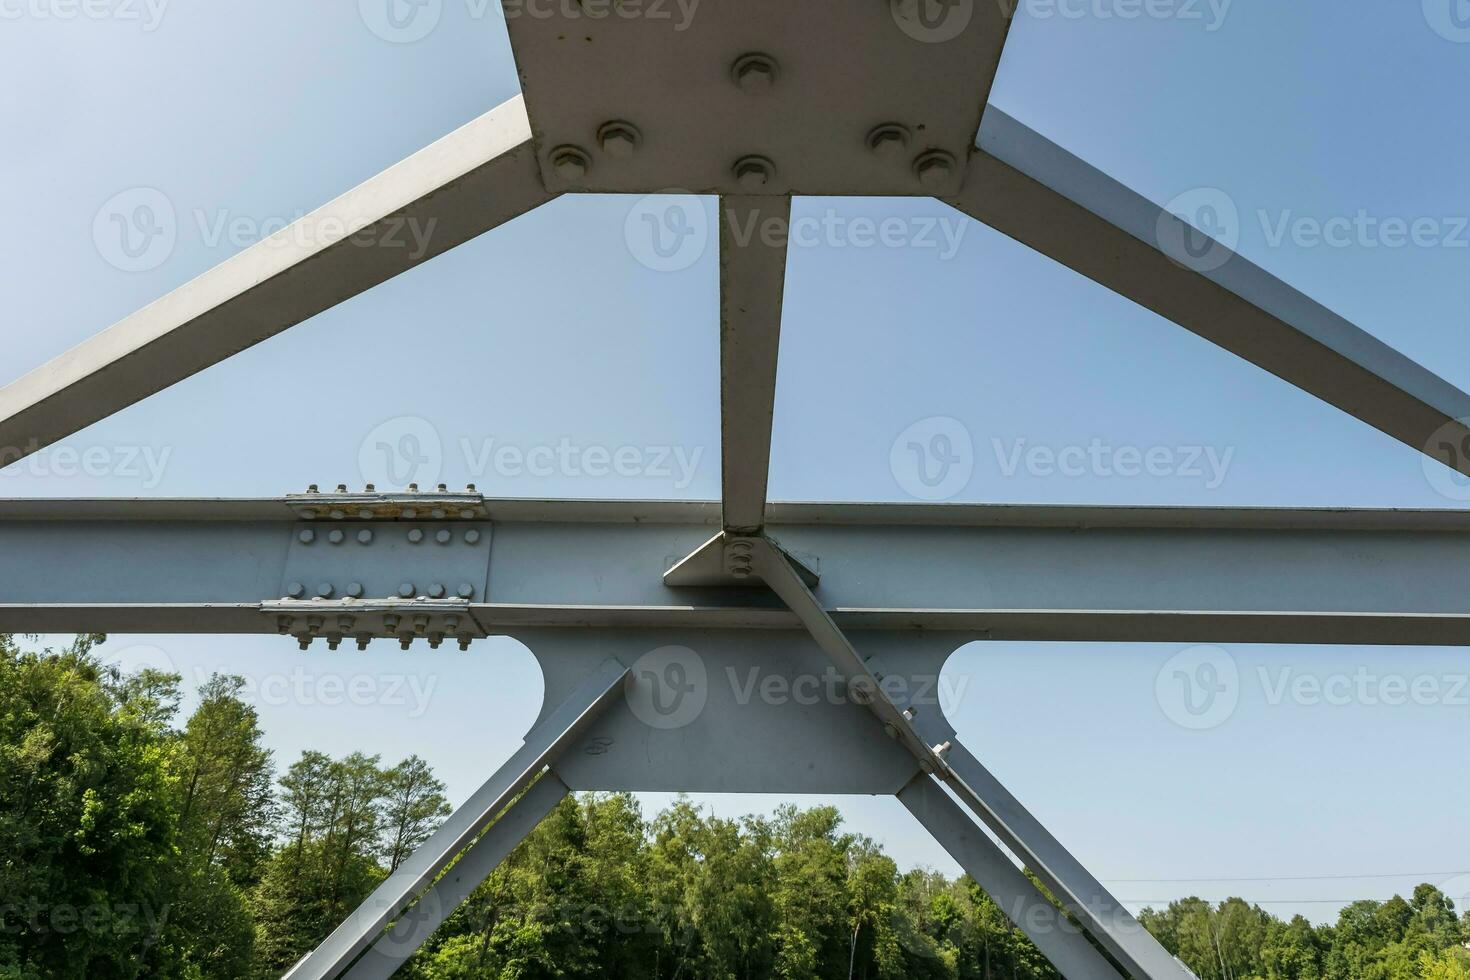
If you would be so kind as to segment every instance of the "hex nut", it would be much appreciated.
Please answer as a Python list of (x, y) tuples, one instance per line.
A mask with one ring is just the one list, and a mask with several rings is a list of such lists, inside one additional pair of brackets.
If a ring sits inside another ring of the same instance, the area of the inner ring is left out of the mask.
[(954, 157), (942, 150), (933, 150), (920, 155), (915, 161), (913, 170), (920, 182), (927, 187), (938, 188), (948, 183), (955, 169)]
[(617, 159), (627, 159), (633, 156), (641, 142), (641, 134), (636, 126), (625, 121), (615, 120), (602, 124), (597, 133), (598, 143), (604, 152)]
[(880, 157), (891, 159), (898, 157), (907, 148), (910, 136), (907, 127), (896, 123), (887, 123), (874, 128), (869, 134), (867, 140), (869, 148)]
[(752, 192), (760, 190), (768, 185), (774, 176), (775, 172), (774, 164), (768, 159), (754, 154), (737, 160), (733, 168), (734, 175), (741, 187)]
[(733, 63), (731, 71), (732, 79), (743, 92), (752, 95), (766, 94), (774, 87), (778, 73), (776, 62), (771, 56), (763, 53), (754, 52), (743, 55)]
[(576, 181), (584, 178), (590, 169), (590, 159), (584, 150), (572, 145), (562, 145), (552, 150), (549, 158), (552, 169), (558, 178), (565, 181)]

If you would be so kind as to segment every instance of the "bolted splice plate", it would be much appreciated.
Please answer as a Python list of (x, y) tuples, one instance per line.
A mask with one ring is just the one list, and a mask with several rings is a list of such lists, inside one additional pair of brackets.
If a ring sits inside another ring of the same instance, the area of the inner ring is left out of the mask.
[(677, 188), (697, 193), (843, 195), (953, 195), (958, 193), (1004, 40), (1006, 20), (995, 0), (561, 0), (504, 0), (507, 20), (546, 187), (553, 191), (653, 193)]
[(486, 521), (430, 521), (344, 522), (299, 522), (293, 526), (280, 597), (295, 600), (393, 599), (408, 600), (418, 598), (484, 601), (488, 581), (492, 525)]

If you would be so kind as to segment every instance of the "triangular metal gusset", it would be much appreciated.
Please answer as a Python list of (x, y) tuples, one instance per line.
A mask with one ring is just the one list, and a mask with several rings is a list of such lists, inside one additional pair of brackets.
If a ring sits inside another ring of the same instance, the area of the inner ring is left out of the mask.
[[(0, 551), (28, 559), (0, 565), (0, 630), (284, 634), (308, 649), (386, 640), (470, 647), (484, 636), (512, 635), (533, 651), (544, 672), (546, 707), (524, 746), (330, 937), (287, 975), (293, 980), (386, 979), (567, 792), (597, 790), (896, 795), (1067, 978), (1181, 978), (1187, 973), (960, 742), (932, 693), (948, 656), (979, 639), (1428, 644), (1470, 645), (1470, 516), (1463, 512), (768, 503), (767, 490), (792, 196), (932, 196), (1463, 474), (1470, 475), (1470, 397), (1233, 251), (987, 103), (1013, 13), (1005, 4), (906, 0), (706, 0), (682, 28), (650, 16), (588, 17), (580, 5), (505, 8), (524, 92), (0, 391), (0, 445), (13, 462), (566, 193), (713, 194), (720, 230), (721, 502), (553, 501), (486, 498), (474, 489), (367, 488), (257, 500), (0, 500)], [(423, 250), (410, 251), (389, 231), (408, 222), (435, 230)], [(776, 681), (769, 697), (728, 680)], [(1031, 870), (1064, 910), (1032, 885), (1020, 868)]]

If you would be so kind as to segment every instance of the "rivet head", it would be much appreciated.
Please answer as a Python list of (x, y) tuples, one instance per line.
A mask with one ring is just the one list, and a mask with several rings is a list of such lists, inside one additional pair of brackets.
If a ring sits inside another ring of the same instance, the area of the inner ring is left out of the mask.
[(409, 582), (404, 582), (399, 586), (398, 595), (402, 598), (408, 599), (414, 597), (415, 591), (414, 585)]
[(551, 166), (557, 177), (566, 181), (575, 181), (585, 177), (590, 168), (589, 156), (577, 146), (565, 145), (556, 148), (551, 152), (550, 159)]
[(316, 535), (314, 530), (308, 528), (300, 531), (298, 535), (298, 540), (304, 544), (311, 544), (315, 539)]
[(419, 543), (423, 540), (424, 536), (423, 530), (416, 528), (409, 530), (407, 537), (411, 543)]
[(447, 529), (440, 529), (435, 536), (437, 542), (442, 545), (449, 544), (453, 536), (451, 531)]
[(914, 164), (914, 171), (921, 183), (928, 187), (939, 187), (949, 182), (955, 168), (954, 158), (945, 151), (935, 150), (923, 154), (917, 158)]
[(364, 528), (360, 530), (357, 535), (357, 539), (362, 545), (370, 544), (373, 540), (374, 536), (372, 530)]
[(469, 599), (473, 597), (475, 593), (474, 586), (467, 582), (462, 582), (458, 588), (457, 593), (460, 598)]
[(632, 157), (641, 142), (641, 135), (637, 127), (628, 122), (615, 120), (605, 123), (599, 129), (597, 135), (599, 144), (603, 151), (614, 158), (625, 159)]
[(872, 130), (868, 137), (868, 146), (875, 154), (885, 158), (895, 158), (905, 150), (909, 141), (909, 130), (900, 124), (891, 123), (881, 125)]
[(344, 532), (339, 529), (334, 529), (328, 534), (329, 540), (332, 544), (341, 544), (345, 538)]
[(413, 508), (403, 508), (401, 515), (405, 520), (414, 520), (417, 516), (417, 511)]
[(472, 545), (477, 544), (481, 538), (481, 534), (479, 530), (475, 529), (466, 530), (464, 537), (465, 542)]
[(443, 508), (433, 508), (431, 511), (431, 517), (435, 520), (443, 520), (447, 515), (447, 511)]
[(769, 55), (761, 53), (750, 53), (740, 57), (734, 62), (731, 72), (735, 84), (743, 91), (751, 95), (759, 95), (770, 91), (775, 83), (777, 75), (776, 61)]
[(746, 156), (736, 162), (733, 169), (737, 182), (746, 190), (757, 191), (767, 186), (774, 176), (775, 171), (774, 164), (768, 159), (758, 156)]
[(752, 575), (752, 569), (747, 566), (736, 566), (731, 569), (731, 574), (738, 579), (745, 579)]

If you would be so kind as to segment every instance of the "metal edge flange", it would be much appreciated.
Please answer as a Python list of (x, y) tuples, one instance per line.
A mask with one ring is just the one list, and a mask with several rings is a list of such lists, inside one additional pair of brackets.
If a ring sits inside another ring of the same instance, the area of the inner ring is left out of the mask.
[(286, 495), (285, 502), (300, 520), (315, 521), (346, 520), (420, 520), (489, 519), (490, 515), (484, 498), (472, 485), (463, 492), (450, 492), (442, 483), (433, 492), (420, 492), (414, 487), (404, 493), (380, 493), (370, 487), (362, 492), (349, 492), (345, 485), (338, 485), (336, 492), (320, 492), (314, 486), (305, 493)]

